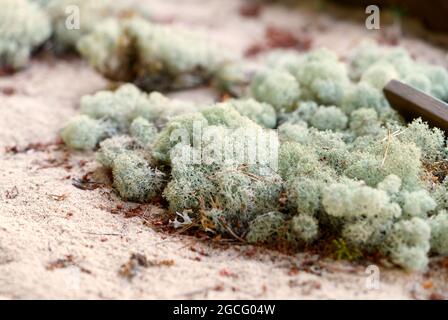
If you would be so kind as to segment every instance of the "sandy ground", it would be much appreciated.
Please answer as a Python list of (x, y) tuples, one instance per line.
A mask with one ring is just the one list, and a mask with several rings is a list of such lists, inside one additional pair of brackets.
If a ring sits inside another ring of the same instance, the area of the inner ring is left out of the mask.
[[(365, 267), (318, 258), (309, 254), (287, 255), (249, 246), (219, 246), (182, 235), (168, 235), (157, 231), (143, 222), (161, 211), (149, 206), (141, 206), (138, 217), (126, 218), (124, 213), (137, 204), (121, 202), (108, 186), (92, 190), (82, 190), (74, 187), (71, 182), (89, 172), (100, 172), (92, 154), (70, 153), (62, 146), (53, 144), (63, 123), (77, 112), (79, 97), (105, 88), (108, 83), (79, 59), (61, 60), (41, 56), (33, 60), (29, 69), (0, 80), (0, 299), (59, 298), (113, 299), (196, 298), (229, 299), (341, 299), (346, 298), (389, 299), (430, 298), (444, 297), (447, 271), (433, 267), (430, 272), (409, 274), (398, 270), (381, 269), (379, 290), (371, 290), (366, 285)], [(242, 1), (199, 0), (175, 1), (147, 1), (151, 11), (162, 20), (170, 20), (187, 28), (200, 30), (234, 52), (242, 52), (253, 43), (262, 39), (265, 27), (272, 24), (297, 32), (306, 28), (314, 38), (315, 46), (326, 45), (343, 55), (357, 43), (368, 37), (376, 37), (377, 33), (366, 31), (362, 23), (348, 22), (304, 10), (298, 11), (272, 6), (265, 8), (258, 19), (244, 18), (237, 13)], [(407, 36), (402, 43), (420, 59), (447, 64), (446, 52)], [(215, 97), (205, 89), (177, 94), (188, 99), (210, 101)], [(132, 278), (122, 277), (119, 271), (129, 268), (135, 272)], [(140, 261), (129, 259), (133, 253), (145, 256), (148, 261)], [(17, 146), (16, 152), (4, 152), (5, 147)]]

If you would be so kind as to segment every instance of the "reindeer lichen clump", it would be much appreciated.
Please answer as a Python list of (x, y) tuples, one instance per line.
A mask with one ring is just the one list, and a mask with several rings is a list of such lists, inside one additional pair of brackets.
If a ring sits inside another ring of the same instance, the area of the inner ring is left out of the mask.
[(32, 51), (42, 45), (51, 35), (51, 27), (48, 15), (35, 3), (25, 0), (0, 0), (0, 69), (5, 68), (15, 70), (21, 69), (28, 64)]
[(444, 67), (415, 62), (406, 50), (402, 48), (384, 49), (372, 43), (368, 42), (361, 45), (354, 53), (351, 59), (351, 78), (367, 83), (380, 90), (384, 87), (388, 80), (394, 79), (398, 79), (437, 98), (443, 100), (448, 100), (448, 74)]
[(209, 79), (219, 71), (220, 67), (232, 60), (230, 55), (225, 55), (219, 47), (198, 34), (177, 28), (153, 24), (141, 18), (136, 17), (125, 19), (110, 19), (99, 24), (92, 33), (86, 35), (78, 42), (78, 48), (81, 53), (100, 73), (113, 80), (133, 82), (148, 90), (156, 90), (177, 89), (195, 86)]
[[(68, 146), (79, 149), (97, 149), (97, 161), (111, 170), (114, 187), (124, 199), (140, 202), (157, 201), (161, 196), (167, 201), (170, 211), (194, 221), (207, 232), (235, 238), (241, 241), (303, 248), (327, 241), (338, 244), (339, 256), (357, 257), (361, 254), (379, 253), (397, 265), (409, 270), (422, 270), (427, 266), (429, 254), (448, 255), (448, 167), (446, 137), (439, 129), (431, 128), (419, 118), (408, 124), (390, 107), (380, 88), (390, 79), (400, 79), (442, 99), (447, 99), (448, 73), (438, 68), (417, 63), (403, 50), (374, 47), (370, 52), (362, 48), (345, 64), (330, 50), (320, 49), (304, 54), (275, 52), (253, 78), (243, 97), (212, 104), (198, 105), (171, 99), (157, 92), (145, 93), (128, 83), (115, 91), (104, 91), (81, 99), (81, 115), (71, 120), (60, 134)], [(190, 36), (137, 20), (110, 20), (80, 41), (80, 49), (103, 72), (129, 81), (170, 79), (174, 85), (205, 78), (216, 71), (224, 60), (206, 45), (192, 46)], [(240, 86), (242, 78), (237, 70), (235, 80)], [(119, 56), (130, 49), (132, 54)]]
[[(248, 61), (198, 34), (171, 26), (159, 25), (145, 20), (147, 14), (130, 6), (109, 1), (65, 0), (0, 0), (0, 69), (15, 70), (25, 67), (32, 53), (50, 39), (56, 51), (77, 50), (98, 71), (108, 79), (125, 83), (113, 91), (102, 91), (81, 98), (80, 114), (70, 119), (59, 134), (68, 148), (95, 151), (97, 161), (110, 172), (115, 190), (125, 201), (166, 203), (171, 213), (184, 217), (183, 225), (191, 223), (209, 233), (249, 242), (300, 249), (328, 242), (338, 246), (336, 256), (350, 258), (375, 253), (408, 270), (422, 270), (427, 266), (429, 255), (448, 256), (448, 152), (445, 133), (417, 118), (409, 124), (390, 106), (382, 90), (390, 80), (397, 79), (444, 101), (448, 101), (448, 72), (444, 68), (415, 61), (403, 47), (384, 48), (372, 43), (363, 44), (344, 60), (328, 49), (318, 48), (303, 54), (290, 51), (275, 50), (259, 61)], [(210, 83), (234, 98), (215, 103), (201, 104), (172, 99), (159, 92), (189, 88)], [(67, 6), (79, 11), (79, 29), (67, 30)]]
[(61, 136), (65, 143), (75, 149), (87, 150), (93, 149), (103, 140), (118, 134), (129, 134), (141, 143), (145, 144), (156, 138), (156, 134), (168, 121), (172, 117), (197, 110), (197, 106), (191, 103), (168, 98), (157, 92), (149, 94), (142, 92), (135, 86), (127, 83), (114, 92), (110, 91), (101, 91), (95, 94), (82, 97), (80, 105), (80, 116), (71, 120), (61, 132)]
[(76, 52), (78, 43), (81, 38), (91, 33), (96, 27), (104, 21), (111, 18), (128, 20), (132, 17), (144, 19), (148, 19), (150, 15), (144, 7), (135, 4), (130, 5), (124, 1), (100, 0), (95, 1), (85, 0), (1, 0), (0, 5), (2, 9), (0, 13), (0, 68), (13, 71), (19, 70), (26, 67), (33, 52), (47, 42), (52, 44), (44, 47), (56, 53)]

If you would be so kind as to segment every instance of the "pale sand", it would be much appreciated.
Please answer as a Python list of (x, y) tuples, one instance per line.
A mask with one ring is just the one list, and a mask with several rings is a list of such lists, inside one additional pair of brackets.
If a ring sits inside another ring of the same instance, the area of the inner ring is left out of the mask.
[[(434, 271), (429, 275), (418, 273), (409, 274), (398, 270), (381, 270), (381, 289), (368, 291), (364, 267), (319, 259), (309, 268), (302, 267), (304, 261), (314, 260), (308, 255), (287, 256), (266, 249), (241, 246), (217, 247), (186, 236), (167, 235), (145, 226), (141, 217), (128, 218), (111, 212), (121, 201), (107, 188), (86, 191), (75, 188), (71, 181), (98, 167), (92, 154), (70, 153), (62, 166), (55, 166), (68, 153), (55, 147), (18, 154), (3, 154), (4, 147), (15, 145), (22, 147), (34, 142), (49, 142), (56, 139), (58, 131), (66, 120), (76, 114), (80, 96), (103, 89), (108, 83), (79, 59), (61, 60), (39, 58), (34, 60), (30, 68), (13, 76), (0, 78), (0, 89), (15, 88), (14, 95), (0, 95), (0, 240), (0, 299), (21, 298), (111, 298), (115, 299), (194, 298), (232, 299), (247, 298), (322, 299), (363, 298), (402, 299), (426, 297), (433, 291), (426, 278), (433, 277), (442, 285), (447, 271)], [(259, 20), (240, 17), (238, 11), (241, 1), (200, 0), (174, 1), (151, 1), (151, 11), (163, 18), (175, 18), (176, 24), (201, 31), (238, 53), (258, 39), (262, 39), (265, 25), (272, 23), (294, 31), (314, 20), (309, 27), (317, 45), (326, 45), (343, 55), (359, 41), (374, 34), (357, 25), (304, 11), (299, 12), (280, 7), (265, 9)], [(128, 261), (131, 253), (145, 254), (149, 261), (174, 260), (173, 266), (139, 267), (132, 282), (118, 275), (119, 267)], [(447, 64), (446, 53), (418, 40), (407, 38), (402, 43), (421, 59)], [(204, 89), (176, 95), (199, 101), (212, 101), (215, 95)], [(53, 261), (72, 255), (72, 262), (61, 268), (51, 268)], [(145, 215), (151, 215), (156, 209), (144, 206)], [(130, 208), (136, 204), (123, 204)]]

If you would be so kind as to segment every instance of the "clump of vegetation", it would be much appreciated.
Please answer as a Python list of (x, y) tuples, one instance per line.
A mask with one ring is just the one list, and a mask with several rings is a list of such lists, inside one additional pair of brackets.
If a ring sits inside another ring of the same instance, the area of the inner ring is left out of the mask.
[(405, 49), (397, 47), (391, 49), (387, 49), (380, 47), (373, 43), (367, 42), (359, 47), (354, 53), (351, 59), (351, 70), (350, 74), (352, 78), (371, 85), (376, 88), (381, 90), (388, 81), (392, 79), (400, 80), (437, 98), (443, 100), (448, 100), (448, 74), (443, 67), (425, 64), (414, 61), (410, 55)]
[(0, 0), (0, 68), (4, 68), (8, 69), (17, 70), (25, 67), (28, 63), (32, 52), (46, 41), (51, 36), (51, 27), (49, 18), (45, 12), (35, 3), (25, 0)]
[(282, 59), (281, 55), (277, 53), (276, 60), (272, 59), (268, 68), (259, 72), (254, 78), (251, 87), (253, 95), (256, 99), (272, 104), (276, 109), (281, 110), (291, 111), (297, 108), (297, 101), (314, 101), (323, 105), (337, 105), (341, 104), (346, 88), (350, 83), (347, 68), (342, 62), (339, 62), (337, 56), (332, 52), (326, 49), (317, 49), (299, 58), (294, 59), (294, 55), (290, 53), (286, 53), (286, 59)]
[(280, 230), (284, 226), (285, 222), (285, 218), (283, 214), (279, 212), (274, 211), (259, 215), (254, 219), (251, 222), (248, 228), (248, 232), (246, 238), (249, 243), (267, 243), (272, 244), (279, 240), (282, 236)]
[(114, 91), (101, 91), (95, 94), (82, 97), (80, 105), (80, 116), (71, 119), (61, 132), (61, 136), (65, 143), (74, 149), (87, 150), (93, 150), (103, 140), (118, 134), (129, 134), (142, 144), (149, 144), (155, 139), (158, 132), (168, 121), (172, 117), (197, 110), (198, 107), (191, 103), (168, 98), (157, 92), (149, 94), (142, 92), (135, 86), (131, 84), (126, 84)]
[(250, 99), (238, 99), (227, 101), (227, 103), (234, 107), (240, 114), (247, 117), (255, 122), (261, 126), (268, 128), (275, 128), (277, 124), (277, 119), (275, 110), (270, 104), (259, 102), (253, 99), (249, 98)]
[(253, 96), (258, 100), (271, 104), (278, 110), (289, 110), (295, 107), (295, 105), (299, 99), (301, 94), (300, 87), (295, 77), (286, 71), (273, 69), (274, 70), (265, 70), (256, 74), (252, 82), (251, 87)]
[(33, 51), (48, 41), (52, 50), (57, 53), (76, 52), (78, 43), (82, 37), (92, 33), (96, 27), (104, 21), (113, 17), (119, 20), (126, 20), (136, 16), (142, 19), (149, 19), (150, 15), (144, 8), (135, 4), (130, 5), (124, 1), (98, 0), (99, 1), (81, 0), (2, 0), (0, 4), (2, 8), (0, 15), (0, 68), (5, 68), (13, 71), (18, 70), (26, 66)]
[(114, 183), (114, 186), (121, 196), (125, 199), (138, 202), (149, 202), (160, 195), (163, 190), (165, 183), (165, 174), (156, 169), (151, 168), (147, 160), (137, 153), (128, 152), (116, 156), (112, 163), (112, 171)]
[[(184, 217), (183, 226), (194, 220), (205, 232), (249, 242), (301, 249), (325, 241), (333, 245), (335, 258), (355, 259), (364, 254), (378, 253), (407, 270), (423, 270), (428, 262), (428, 254), (448, 256), (448, 157), (445, 133), (419, 119), (407, 124), (389, 104), (381, 89), (392, 79), (398, 79), (439, 99), (448, 101), (448, 73), (444, 68), (417, 62), (402, 47), (384, 48), (372, 43), (362, 44), (349, 59), (342, 60), (330, 50), (319, 48), (306, 53), (276, 50), (266, 56), (261, 66), (254, 66), (195, 33), (146, 21), (147, 14), (126, 5), (105, 0), (0, 0), (0, 68), (16, 70), (26, 66), (32, 52), (51, 38), (56, 51), (78, 50), (96, 70), (109, 79), (127, 83), (112, 91), (103, 91), (81, 98), (80, 113), (61, 129), (60, 136), (69, 148), (94, 151), (98, 162), (110, 171), (114, 188), (124, 200), (139, 202), (158, 202), (164, 198), (171, 212)], [(210, 81), (213, 85), (237, 98), (204, 105), (169, 98), (158, 91), (184, 89)], [(79, 11), (79, 29), (68, 30), (67, 25), (68, 5)]]
[(434, 253), (445, 256), (448, 255), (448, 235), (447, 231), (448, 225), (448, 214), (443, 210), (429, 220), (429, 224), (431, 228), (431, 240), (430, 238), (431, 245), (431, 249)]
[(134, 82), (140, 87), (150, 90), (156, 90), (177, 89), (195, 86), (209, 79), (218, 72), (220, 67), (232, 60), (228, 55), (224, 54), (220, 48), (197, 34), (176, 28), (153, 24), (141, 18), (136, 17), (125, 19), (109, 19), (96, 26), (93, 32), (81, 38), (78, 44), (78, 48), (82, 55), (101, 73), (108, 78), (119, 81)]
[[(120, 1), (101, 0), (97, 1), (81, 0), (48, 0), (44, 7), (51, 19), (53, 31), (53, 42), (57, 51), (61, 51), (76, 50), (77, 43), (82, 36), (92, 32), (96, 25), (108, 17), (113, 16), (124, 15), (127, 11), (130, 15), (131, 10), (126, 8)], [(79, 18), (79, 24), (74, 25), (72, 29), (67, 28), (67, 23), (78, 23), (78, 21), (68, 20), (70, 14), (75, 19)]]
[[(70, 121), (60, 134), (67, 145), (79, 149), (97, 149), (97, 161), (111, 170), (115, 188), (124, 199), (141, 202), (158, 201), (160, 194), (168, 203), (170, 211), (197, 221), (204, 231), (253, 243), (287, 246), (299, 249), (327, 241), (335, 247), (334, 255), (339, 258), (354, 259), (366, 254), (379, 253), (407, 270), (422, 270), (427, 264), (429, 254), (447, 255), (448, 167), (446, 137), (439, 129), (431, 128), (419, 118), (408, 124), (390, 107), (381, 90), (386, 81), (397, 78), (425, 89), (436, 97), (444, 98), (446, 71), (416, 63), (401, 49), (387, 50), (375, 46), (371, 51), (359, 50), (348, 64), (342, 63), (334, 53), (321, 48), (303, 55), (275, 52), (276, 59), (267, 58), (265, 67), (253, 79), (242, 98), (201, 106), (171, 99), (157, 92), (145, 93), (129, 83), (114, 91), (104, 91), (81, 99), (81, 115)], [(192, 46), (193, 37), (136, 19), (122, 21), (110, 20), (80, 41), (80, 48), (102, 72), (129, 81), (145, 79), (146, 83), (168, 78), (175, 87), (185, 79), (204, 79), (215, 72), (223, 59), (206, 45)], [(234, 74), (238, 85), (244, 82), (237, 68)]]
[(61, 131), (60, 135), (63, 141), (70, 147), (74, 149), (87, 150), (93, 150), (98, 144), (98, 143), (110, 136), (117, 131), (116, 127), (112, 122), (101, 119), (94, 119), (86, 115), (79, 115), (79, 116), (72, 118)]

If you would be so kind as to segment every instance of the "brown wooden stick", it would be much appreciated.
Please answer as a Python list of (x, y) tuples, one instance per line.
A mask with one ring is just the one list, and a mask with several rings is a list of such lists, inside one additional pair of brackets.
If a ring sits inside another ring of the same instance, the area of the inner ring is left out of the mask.
[(384, 93), (391, 106), (399, 112), (407, 121), (411, 121), (416, 118), (420, 117), (431, 126), (440, 128), (446, 132), (448, 132), (448, 104), (445, 103), (397, 80), (393, 80), (388, 83), (384, 89)]

